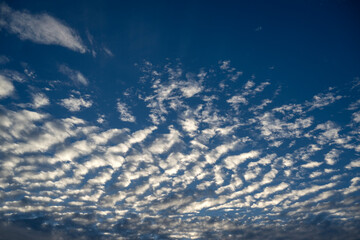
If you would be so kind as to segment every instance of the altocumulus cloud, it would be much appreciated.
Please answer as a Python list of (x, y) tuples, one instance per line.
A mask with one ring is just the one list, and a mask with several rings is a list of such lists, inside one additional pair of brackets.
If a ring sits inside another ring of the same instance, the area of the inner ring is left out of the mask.
[[(0, 233), (13, 239), (267, 239), (357, 239), (359, 235), (359, 193), (360, 187), (359, 166), (359, 123), (357, 119), (357, 107), (347, 111), (349, 123), (341, 125), (333, 119), (319, 119), (318, 112), (331, 113), (331, 105), (346, 100), (339, 96), (355, 94), (348, 89), (326, 90), (303, 102), (277, 104), (270, 99), (278, 88), (269, 81), (251, 79), (236, 83), (233, 77), (238, 71), (229, 61), (221, 62), (215, 67), (203, 68), (195, 72), (186, 72), (180, 63), (169, 62), (164, 65), (155, 66), (147, 61), (139, 66), (141, 74), (138, 93), (114, 99), (111, 106), (121, 121), (120, 127), (109, 127), (110, 115), (104, 124), (105, 116), (94, 113), (92, 122), (80, 110), (94, 111), (95, 99), (86, 94), (87, 88), (82, 93), (66, 88), (67, 98), (59, 98), (50, 91), (45, 94), (28, 87), (30, 103), (9, 105), (2, 104), (0, 108), (0, 196), (2, 201), (0, 205)], [(51, 109), (57, 103), (68, 109), (60, 118)], [(66, 66), (65, 74), (77, 81), (78, 72)], [(15, 90), (14, 85), (2, 94), (2, 101), (8, 99)], [(136, 104), (144, 106), (140, 117), (135, 109)], [(27, 88), (28, 81), (17, 82)], [(6, 76), (2, 82), (13, 84)]]

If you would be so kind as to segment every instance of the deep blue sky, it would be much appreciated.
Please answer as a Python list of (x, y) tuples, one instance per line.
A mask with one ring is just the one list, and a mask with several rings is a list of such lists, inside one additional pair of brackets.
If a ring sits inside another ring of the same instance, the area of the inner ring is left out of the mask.
[[(250, 71), (264, 73), (269, 66), (276, 66), (275, 77), (281, 81), (290, 78), (293, 83), (319, 89), (325, 84), (337, 84), (340, 79), (350, 79), (355, 75), (360, 62), (359, 51), (360, 30), (358, 26), (360, 19), (358, 12), (360, 8), (356, 1), (253, 1), (249, 2), (185, 1), (176, 2), (160, 1), (105, 2), (101, 1), (63, 1), (56, 3), (45, 1), (16, 1), (11, 3), (15, 9), (27, 9), (36, 13), (49, 12), (55, 17), (62, 19), (76, 29), (84, 29), (80, 34), (84, 37), (86, 29), (98, 40), (112, 46), (112, 51), (116, 53), (117, 61), (109, 64), (106, 60), (94, 61), (82, 55), (85, 67), (92, 63), (106, 72), (113, 71), (118, 76), (126, 82), (131, 81), (133, 76), (129, 71), (133, 64), (147, 58), (161, 63), (166, 58), (178, 58), (192, 66), (199, 67), (213, 64), (220, 59), (231, 59), (234, 64)], [(7, 44), (6, 50), (19, 55), (26, 61), (37, 48), (27, 49), (27, 43)], [(81, 66), (78, 59), (68, 52), (68, 60)], [(254, 31), (259, 27), (262, 31)]]
[(0, 1), (0, 235), (0, 239), (73, 239), (116, 239), (120, 237), (146, 239), (330, 239), (359, 239), (360, 157), (360, 4), (356, 1), (85, 1)]

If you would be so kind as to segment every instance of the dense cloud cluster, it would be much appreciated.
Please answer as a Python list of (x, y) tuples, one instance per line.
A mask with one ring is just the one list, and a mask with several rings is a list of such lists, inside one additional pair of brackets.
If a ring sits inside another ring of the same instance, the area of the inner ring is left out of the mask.
[[(348, 90), (328, 90), (303, 103), (274, 105), (276, 98), (269, 82), (257, 82), (253, 79), (236, 79), (243, 82), (243, 88), (233, 88), (235, 69), (222, 62), (218, 69), (203, 69), (197, 73), (184, 73), (180, 64), (170, 63), (162, 67), (144, 61), (140, 68), (143, 74), (138, 94), (130, 97), (143, 102), (148, 110), (148, 125), (136, 130), (130, 128), (108, 129), (72, 115), (76, 111), (80, 111), (80, 105), (76, 104), (74, 95), (57, 103), (69, 108), (68, 116), (56, 119), (50, 111), (40, 109), (52, 103), (44, 93), (33, 93), (33, 103), (1, 107), (1, 176), (0, 180), (1, 218), (5, 221), (1, 230), (10, 233), (21, 226), (27, 226), (32, 230), (23, 230), (25, 235), (38, 234), (46, 239), (78, 238), (111, 239), (115, 237), (153, 239), (213, 238), (280, 239), (298, 236), (323, 239), (331, 235), (349, 239), (353, 236), (358, 236), (359, 197), (360, 179), (358, 175), (359, 127), (356, 116), (358, 109), (352, 102), (348, 111), (350, 124), (340, 125), (331, 120), (318, 120), (313, 116), (314, 111), (326, 111), (325, 107), (343, 99), (339, 92)], [(114, 101), (114, 108), (120, 112), (119, 120), (136, 124), (130, 104), (118, 99)], [(220, 76), (226, 76), (219, 89), (212, 85)], [(12, 79), (2, 75), (3, 80), (12, 83)]]
[[(141, 74), (135, 86), (124, 90), (114, 99), (108, 98), (108, 104), (117, 115), (116, 124), (110, 122), (107, 112), (94, 108), (99, 98), (92, 89), (91, 77), (65, 64), (56, 65), (58, 72), (69, 81), (50, 81), (41, 79), (23, 62), (24, 74), (7, 67), (11, 59), (0, 55), (0, 204), (0, 239), (44, 239), (309, 239), (359, 239), (360, 194), (360, 103), (358, 99), (359, 83), (341, 88), (327, 88), (306, 100), (278, 100), (282, 88), (268, 79), (258, 79), (256, 75), (233, 67), (230, 60), (219, 61), (217, 65), (189, 71), (178, 61), (167, 60), (165, 64), (159, 65), (146, 61), (137, 65)], [(26, 11), (17, 11), (4, 4), (0, 4), (0, 28), (25, 40), (47, 45), (57, 45), (82, 53), (90, 52), (75, 30), (46, 13), (36, 15)], [(92, 56), (96, 57), (94, 37), (87, 31)], [(110, 58), (115, 55), (104, 46), (103, 50)], [(343, 117), (333, 118), (339, 111)], [(34, 87), (31, 81), (37, 81), (38, 86)], [(75, 86), (71, 90), (63, 86)]]

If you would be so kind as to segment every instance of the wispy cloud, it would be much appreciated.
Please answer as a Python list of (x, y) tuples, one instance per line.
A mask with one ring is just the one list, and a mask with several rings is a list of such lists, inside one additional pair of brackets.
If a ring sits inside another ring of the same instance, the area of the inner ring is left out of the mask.
[(126, 104), (119, 101), (117, 103), (117, 109), (120, 114), (120, 118), (122, 121), (129, 122), (135, 122), (136, 120), (136, 118), (134, 117)]
[(63, 64), (61, 65), (59, 65), (59, 71), (63, 74), (69, 77), (74, 83), (78, 83), (86, 86), (87, 84), (88, 86), (88, 81), (87, 79), (80, 71), (74, 70), (68, 67), (67, 65)]
[(18, 11), (14, 10), (4, 3), (0, 5), (1, 16), (0, 21), (0, 27), (7, 29), (11, 33), (16, 34), (21, 40), (29, 40), (40, 44), (55, 45), (59, 45), (81, 53), (86, 53), (87, 49), (77, 32), (59, 20), (45, 13), (41, 14), (32, 14), (27, 11)]
[[(9, 58), (4, 55), (0, 55), (0, 64), (5, 64), (9, 62), (11, 60)], [(1, 27), (1, 23), (0, 25)]]
[(108, 48), (107, 47), (103, 47), (104, 52), (109, 56), (112, 57), (114, 56), (113, 52)]

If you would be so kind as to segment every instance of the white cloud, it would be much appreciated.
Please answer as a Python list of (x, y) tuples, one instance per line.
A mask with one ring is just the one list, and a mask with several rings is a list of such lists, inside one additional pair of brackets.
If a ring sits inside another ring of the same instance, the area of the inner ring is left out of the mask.
[(293, 190), (290, 194), (289, 192), (289, 197), (293, 200), (295, 201), (299, 199), (299, 198), (307, 195), (313, 193), (317, 192), (323, 189), (334, 187), (337, 184), (335, 183), (329, 183), (325, 185), (316, 186), (318, 185), (316, 185), (305, 189), (297, 190)]
[(227, 102), (231, 104), (234, 109), (238, 109), (240, 104), (242, 104), (247, 105), (248, 103), (248, 102), (244, 97), (240, 95), (235, 95), (237, 96), (234, 96), (227, 100)]
[(261, 110), (269, 104), (273, 102), (269, 99), (264, 99), (260, 105), (249, 108), (249, 111), (257, 111)]
[(108, 48), (107, 47), (103, 47), (104, 52), (109, 56), (112, 57), (114, 56), (113, 52)]
[(318, 177), (322, 175), (322, 173), (323, 172), (317, 171), (312, 173), (308, 176), (311, 178), (315, 178)]
[(15, 112), (10, 110), (3, 110), (0, 106), (0, 109), (2, 112), (0, 124), (3, 128), (0, 129), (1, 134), (0, 135), (3, 139), (10, 141), (14, 138), (16, 139), (20, 139), (24, 137), (28, 134), (33, 130), (37, 128), (36, 123), (40, 122), (49, 116), (46, 114), (38, 113), (33, 111), (23, 110)]
[(301, 167), (306, 168), (314, 168), (319, 166), (323, 163), (321, 162), (317, 162), (314, 161), (301, 165)]
[(338, 158), (340, 154), (342, 152), (336, 149), (332, 149), (330, 152), (325, 155), (325, 159), (326, 163), (330, 165), (334, 165), (338, 159)]
[(180, 138), (181, 134), (171, 126), (169, 127), (170, 133), (168, 134), (164, 134), (161, 138), (157, 138), (153, 144), (149, 147), (150, 152), (154, 153), (155, 154), (159, 154), (163, 153), (171, 148), (174, 144), (179, 142), (181, 141)]
[(179, 84), (180, 86), (180, 90), (182, 91), (183, 95), (185, 98), (189, 98), (202, 91), (202, 87), (198, 82), (194, 81), (189, 81), (187, 82), (183, 82)]
[(26, 77), (25, 75), (14, 70), (5, 69), (0, 72), (0, 75), (5, 76), (9, 79), (12, 79), (10, 80), (20, 82), (24, 82), (26, 81)]
[(247, 153), (243, 153), (239, 155), (233, 156), (229, 156), (224, 159), (224, 161), (226, 168), (231, 169), (236, 169), (236, 167), (240, 164), (244, 162), (248, 159), (250, 159), (258, 157), (260, 154), (260, 152), (258, 151), (254, 151), (254, 150)]
[(247, 81), (244, 87), (245, 89), (249, 89), (255, 86), (255, 82), (251, 80)]
[[(54, 145), (62, 142), (69, 137), (76, 135), (78, 132), (73, 129), (73, 127), (84, 123), (79, 119), (75, 118), (58, 120), (56, 121), (44, 121), (49, 117), (47, 115), (25, 110), (16, 114), (10, 111), (7, 114), (7, 116), (2, 118), (2, 124), (7, 127), (7, 131), (0, 132), (2, 136), (7, 138), (8, 142), (2, 145), (0, 149), (5, 152), (10, 152), (17, 154), (40, 152), (44, 152)], [(40, 156), (33, 160), (28, 159), (28, 161), (37, 162), (50, 161), (50, 159), (44, 160)]]
[(40, 108), (42, 107), (50, 104), (50, 102), (48, 98), (45, 94), (41, 93), (37, 93), (33, 95), (33, 102), (32, 106), (35, 108)]
[(230, 80), (232, 81), (236, 81), (243, 73), (244, 72), (238, 71), (236, 73), (231, 76)]
[(253, 207), (264, 208), (273, 205), (278, 205), (286, 199), (289, 199), (296, 202), (299, 202), (298, 199), (309, 194), (315, 193), (319, 191), (324, 189), (329, 188), (336, 186), (336, 183), (328, 183), (330, 184), (323, 185), (317, 186), (319, 185), (314, 185), (307, 188), (302, 189), (298, 190), (292, 190), (291, 192), (280, 195), (276, 195), (273, 199), (264, 201), (260, 201), (253, 205)]
[(358, 112), (353, 113), (353, 121), (357, 123), (359, 123), (360, 121), (360, 111)]
[(128, 132), (128, 129), (111, 129), (104, 132), (98, 133), (94, 133), (89, 135), (89, 138), (97, 144), (103, 144), (107, 142), (110, 139), (114, 137), (123, 133)]
[(263, 82), (255, 88), (252, 94), (254, 94), (264, 91), (265, 87), (271, 84), (269, 83), (271, 82)]
[(79, 83), (86, 86), (87, 84), (88, 86), (88, 81), (82, 73), (76, 70), (74, 70), (63, 64), (61, 65), (59, 65), (59, 71), (63, 74), (67, 76), (73, 81), (76, 83)]
[(235, 141), (224, 144), (218, 146), (214, 149), (205, 155), (205, 157), (206, 161), (210, 164), (214, 164), (221, 156), (225, 154), (229, 151), (234, 149), (240, 141), (238, 140), (236, 141)]
[(63, 99), (61, 100), (60, 105), (61, 105), (66, 108), (70, 111), (74, 112), (79, 111), (83, 108), (88, 108), (92, 106), (92, 101), (90, 100), (86, 100), (81, 97), (77, 98), (71, 95), (69, 98)]
[(255, 168), (251, 168), (246, 171), (243, 175), (244, 179), (247, 181), (251, 180), (257, 177), (259, 174), (261, 170), (261, 168), (257, 167), (253, 167)]
[(103, 170), (100, 174), (93, 178), (91, 178), (88, 182), (87, 180), (87, 184), (92, 185), (103, 185), (108, 181), (110, 180), (114, 171), (115, 170), (109, 169)]
[(360, 160), (354, 160), (352, 161), (347, 165), (344, 167), (348, 169), (360, 167)]
[(335, 102), (336, 101), (342, 98), (342, 96), (336, 96), (332, 93), (328, 93), (326, 94), (320, 94), (316, 95), (313, 97), (313, 101), (309, 102), (306, 103), (306, 105), (310, 107), (309, 110), (310, 111), (317, 108), (321, 108)]
[(269, 196), (270, 195), (274, 194), (276, 192), (281, 191), (289, 187), (289, 184), (283, 182), (276, 186), (267, 187), (261, 192), (256, 194), (255, 197), (256, 198), (265, 198)]
[(125, 153), (130, 149), (133, 144), (140, 143), (146, 139), (153, 131), (157, 129), (157, 127), (156, 126), (152, 126), (141, 130), (139, 130), (133, 133), (126, 142), (123, 142), (119, 144), (108, 148), (108, 152), (111, 153)]
[(347, 109), (348, 110), (355, 110), (359, 108), (360, 106), (360, 99), (355, 102), (351, 103)]
[(344, 189), (343, 190), (344, 194), (348, 194), (354, 192), (358, 192), (360, 190), (360, 186), (358, 184), (360, 181), (360, 177), (355, 177), (351, 179), (351, 184), (348, 188)]
[(313, 122), (313, 117), (301, 118), (297, 119), (293, 122), (286, 121), (286, 118), (280, 119), (282, 118), (275, 118), (274, 114), (270, 112), (266, 112), (261, 116), (258, 117), (261, 127), (261, 134), (270, 140), (273, 140), (281, 138), (291, 138), (296, 137), (298, 138), (302, 136), (303, 130), (311, 126)]
[(188, 119), (181, 120), (180, 123), (182, 126), (183, 130), (189, 133), (192, 133), (198, 129), (198, 124), (196, 120), (192, 118), (186, 118)]
[(341, 145), (343, 145), (350, 141), (351, 137), (347, 136), (343, 137), (339, 133), (342, 129), (335, 124), (335, 123), (331, 121), (327, 121), (326, 123), (318, 124), (315, 129), (316, 130), (322, 130), (322, 132), (316, 134), (316, 137), (315, 137), (320, 145), (324, 145), (332, 142)]
[(97, 122), (100, 124), (104, 123), (105, 121), (105, 116), (106, 115), (102, 114), (98, 116)]
[[(306, 220), (305, 213), (316, 214), (326, 213), (328, 217), (341, 217), (345, 222), (355, 215), (352, 195), (359, 191), (359, 178), (354, 175), (360, 164), (355, 151), (357, 144), (358, 126), (353, 121), (341, 128), (334, 122), (327, 122), (308, 115), (310, 106), (303, 104), (289, 104), (264, 112), (264, 107), (271, 102), (269, 95), (254, 100), (258, 105), (252, 105), (250, 101), (257, 91), (261, 91), (266, 84), (257, 84), (251, 80), (245, 83), (240, 93), (236, 90), (225, 93), (206, 85), (207, 81), (200, 81), (203, 94), (185, 94), (182, 90), (188, 83), (183, 80), (182, 70), (166, 67), (166, 73), (149, 69), (152, 80), (146, 83), (154, 92), (143, 92), (141, 97), (159, 118), (164, 117), (165, 121), (158, 121), (159, 125), (137, 126), (130, 124), (128, 128), (117, 129), (77, 118), (59, 119), (52, 115), (42, 113), (52, 108), (28, 111), (20, 108), (31, 106), (44, 106), (46, 95), (33, 94), (34, 100), (27, 104), (11, 105), (12, 111), (0, 105), (0, 150), (2, 157), (0, 163), (0, 196), (2, 200), (1, 213), (14, 216), (22, 212), (47, 211), (49, 218), (58, 224), (67, 219), (73, 219), (80, 224), (93, 224), (100, 229), (111, 229), (126, 220), (135, 227), (151, 218), (151, 229), (157, 229), (159, 220), (166, 222), (170, 228), (161, 228), (158, 233), (170, 233), (181, 238), (204, 238), (204, 231), (217, 232), (225, 229), (230, 231), (239, 229), (238, 221), (249, 222), (243, 229), (256, 222), (262, 224), (284, 212), (294, 219)], [(244, 108), (240, 114), (234, 112), (225, 102), (234, 95), (246, 97), (250, 109)], [(205, 71), (208, 75), (186, 75), (187, 81), (191, 83), (198, 76), (210, 78), (220, 73), (230, 81), (235, 70), (228, 68), (224, 70)], [(233, 216), (233, 225), (209, 216), (214, 209), (224, 216)], [(80, 103), (74, 108), (81, 109), (88, 98), (81, 98), (79, 92), (72, 91), (71, 99), (77, 99)], [(344, 153), (345, 168), (334, 168), (335, 163), (340, 160), (340, 153)], [(129, 101), (120, 103), (131, 116)], [(350, 194), (346, 204), (342, 204), (341, 194)], [(215, 237), (206, 235), (207, 238), (242, 238), (234, 236)], [(340, 199), (334, 206), (332, 195), (337, 195)], [(99, 122), (103, 121), (104, 116), (95, 113), (92, 117), (99, 117)], [(347, 134), (350, 139), (348, 144), (337, 144), (345, 141)], [(111, 235), (114, 239), (120, 237), (115, 230)], [(185, 221), (179, 221), (185, 216), (180, 213), (187, 213)], [(132, 98), (132, 94), (127, 94), (126, 99)], [(165, 218), (157, 218), (161, 213)], [(15, 80), (5, 75), (10, 81)], [(347, 112), (350, 121), (351, 113)], [(319, 183), (328, 185), (312, 185)]]
[(3, 98), (7, 97), (13, 94), (13, 93), (15, 89), (11, 81), (6, 77), (2, 75), (0, 75), (0, 99)]
[(117, 109), (120, 114), (120, 119), (125, 122), (135, 122), (136, 120), (136, 119), (132, 114), (128, 108), (128, 106), (126, 104), (119, 101), (117, 103)]
[(220, 69), (225, 70), (229, 68), (230, 64), (230, 60), (226, 60), (222, 61), (219, 61), (220, 67)]
[(133, 144), (142, 142), (143, 140), (155, 130), (158, 128), (156, 126), (152, 126), (145, 129), (141, 130), (135, 132), (128, 141), (128, 143), (132, 145)]
[(0, 23), (0, 27), (3, 27), (11, 33), (18, 35), (19, 38), (23, 40), (29, 40), (40, 44), (55, 45), (59, 45), (81, 53), (86, 53), (87, 49), (77, 32), (55, 18), (45, 13), (41, 14), (31, 14), (26, 11), (15, 11), (5, 4), (1, 4), (0, 7), (1, 14)]
[(267, 155), (259, 160), (259, 161), (254, 162), (250, 162), (248, 165), (248, 167), (253, 167), (259, 165), (267, 165), (271, 163), (276, 157), (276, 154), (269, 154)]

